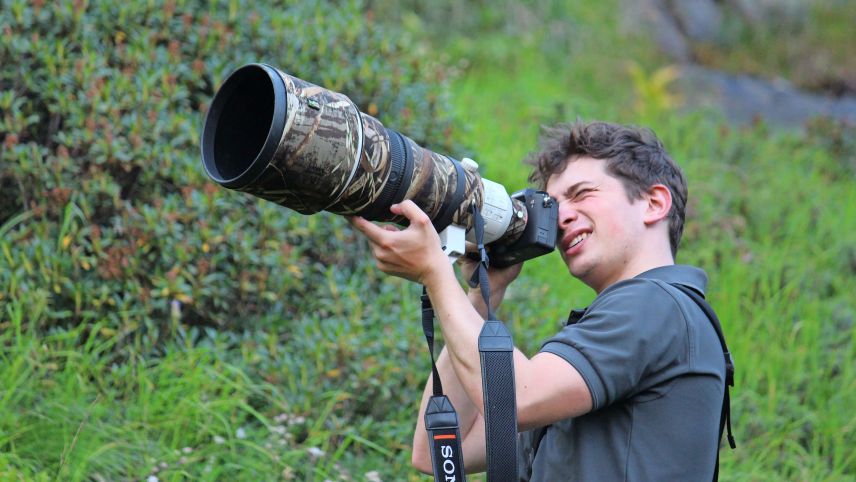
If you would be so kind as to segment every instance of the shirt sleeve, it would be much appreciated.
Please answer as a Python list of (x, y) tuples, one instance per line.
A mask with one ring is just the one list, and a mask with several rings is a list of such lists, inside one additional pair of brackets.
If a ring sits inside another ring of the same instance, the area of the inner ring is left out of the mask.
[(561, 331), (544, 343), (540, 350), (560, 356), (577, 369), (587, 384), (592, 397), (593, 409), (598, 409), (634, 395), (651, 386), (675, 376), (677, 371), (689, 360), (689, 347), (687, 323), (676, 301), (667, 291), (652, 280), (631, 279), (617, 283), (600, 294), (577, 323), (565, 326)]

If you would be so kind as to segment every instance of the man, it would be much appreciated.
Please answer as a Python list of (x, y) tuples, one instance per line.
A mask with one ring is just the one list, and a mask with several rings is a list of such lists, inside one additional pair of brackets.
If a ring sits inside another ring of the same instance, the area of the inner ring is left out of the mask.
[[(697, 268), (673, 264), (682, 231), (687, 194), (686, 179), (651, 131), (612, 124), (579, 122), (547, 131), (541, 151), (529, 157), (535, 169), (530, 179), (539, 183), (559, 204), (560, 252), (569, 272), (598, 293), (588, 309), (572, 312), (567, 325), (545, 343), (531, 359), (516, 349), (513, 353), (520, 442), (521, 480), (546, 481), (711, 480), (716, 459), (725, 370), (721, 347), (708, 319), (689, 297), (669, 283), (680, 284), (703, 294), (707, 276)], [(465, 294), (443, 252), (429, 218), (411, 201), (392, 206), (392, 212), (408, 217), (411, 225), (402, 230), (353, 218), (353, 225), (368, 237), (381, 271), (425, 284), (447, 343), (437, 362), (442, 382), (459, 416), (467, 472), (485, 470), (485, 446), (481, 373), (477, 341), (486, 311), (477, 289)], [(432, 382), (428, 379), (414, 436), (413, 465), (423, 472), (431, 473), (428, 441), (422, 418)], [(521, 270), (519, 266), (490, 272), (491, 302), (498, 306), (507, 287)], [(465, 275), (474, 266), (464, 264)]]

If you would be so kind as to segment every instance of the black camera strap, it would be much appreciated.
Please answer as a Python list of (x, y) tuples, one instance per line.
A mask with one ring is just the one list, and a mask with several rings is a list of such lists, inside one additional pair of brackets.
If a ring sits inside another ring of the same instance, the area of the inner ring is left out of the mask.
[(456, 481), (466, 481), (465, 477), (459, 425), (457, 414), (450, 400), (444, 395), (440, 378), (434, 356), (434, 311), (424, 285), (421, 297), (422, 305), (422, 322), (423, 330), (428, 346), (432, 364), (433, 396), (429, 399), (424, 416), (425, 426), (428, 433), (431, 458), (435, 482)]
[[(504, 323), (496, 318), (491, 308), (488, 275), (489, 259), (483, 242), (484, 222), (477, 207), (473, 203), (471, 210), (479, 253), (479, 263), (469, 283), (471, 287), (479, 286), (488, 314), (478, 339), (482, 376), (486, 445), (487, 482), (512, 480), (517, 477), (517, 425), (512, 338)], [(442, 387), (433, 354), (434, 331), (433, 326), (433, 310), (427, 291), (423, 286), (422, 303), (422, 314), (423, 328), (431, 353), (433, 380), (433, 395), (430, 399), (425, 414), (425, 422), (436, 482), (452, 480), (464, 480), (462, 452), (460, 446), (460, 434), (458, 418), (449, 400), (442, 393)]]
[[(680, 290), (696, 303), (709, 319), (716, 333), (722, 348), (726, 366), (725, 381), (726, 383), (724, 391), (720, 422), (718, 443), (721, 441), (723, 433), (727, 430), (727, 440), (731, 449), (736, 449), (736, 443), (732, 433), (730, 409), (730, 392), (729, 387), (734, 387), (734, 373), (735, 369), (732, 357), (726, 343), (721, 325), (717, 316), (709, 304), (702, 295), (690, 288), (680, 284), (674, 283), (670, 283), (670, 285)], [(718, 481), (719, 465), (719, 452), (717, 449), (717, 456), (713, 480)]]
[(513, 341), (510, 333), (504, 323), (496, 318), (490, 303), (490, 290), (488, 277), (489, 259), (483, 242), (484, 222), (477, 207), (474, 203), (471, 207), (474, 223), (474, 229), (480, 257), (477, 268), (469, 282), (470, 287), (478, 285), (487, 308), (488, 317), (483, 326), (478, 340), (481, 362), (484, 408), (486, 443), (487, 481), (492, 482), (512, 480), (517, 479), (517, 420), (513, 357)]

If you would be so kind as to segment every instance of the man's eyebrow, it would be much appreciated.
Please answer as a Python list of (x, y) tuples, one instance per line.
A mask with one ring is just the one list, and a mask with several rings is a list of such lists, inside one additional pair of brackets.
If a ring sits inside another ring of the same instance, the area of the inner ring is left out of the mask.
[(575, 193), (583, 186), (587, 184), (593, 184), (588, 181), (581, 181), (572, 185), (563, 193), (566, 199), (572, 198)]

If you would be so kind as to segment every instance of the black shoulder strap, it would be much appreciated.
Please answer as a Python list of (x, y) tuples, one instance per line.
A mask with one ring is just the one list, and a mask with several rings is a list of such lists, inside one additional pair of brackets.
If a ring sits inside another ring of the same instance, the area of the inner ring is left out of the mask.
[(478, 339), (482, 375), (487, 471), (487, 482), (500, 482), (514, 479), (518, 476), (517, 457), (517, 420), (513, 357), (513, 343), (512, 336), (503, 322), (497, 319), (491, 308), (488, 274), (489, 259), (483, 241), (484, 221), (476, 205), (469, 206), (473, 216), (476, 241), (481, 259), (468, 284), (472, 287), (479, 286), (488, 314)]
[[(513, 340), (504, 323), (496, 318), (490, 306), (490, 291), (487, 271), (489, 260), (483, 241), (483, 218), (474, 203), (470, 208), (473, 216), (476, 239), (480, 255), (480, 261), (469, 283), (472, 287), (479, 286), (489, 313), (478, 338), (482, 376), (487, 472), (487, 482), (501, 482), (514, 479), (517, 475), (517, 424), (513, 358)], [(434, 334), (434, 311), (426, 290), (423, 286), (422, 301), (422, 317), (423, 329), (431, 356), (433, 379), (433, 393), (425, 412), (425, 424), (428, 436), (435, 481), (465, 481), (459, 422), (454, 407), (444, 394), (433, 354)]]
[[(720, 441), (724, 430), (727, 428), (727, 438), (729, 445), (733, 450), (737, 447), (732, 432), (730, 410), (730, 398), (729, 387), (734, 386), (734, 363), (726, 343), (722, 329), (718, 318), (710, 305), (706, 301), (702, 295), (687, 286), (675, 283), (670, 283), (670, 285), (680, 290), (696, 303), (705, 314), (710, 321), (719, 339), (724, 354), (726, 370), (725, 379), (726, 383), (720, 421), (719, 436)], [(717, 457), (713, 481), (718, 480), (719, 462), (719, 453), (717, 450)]]

